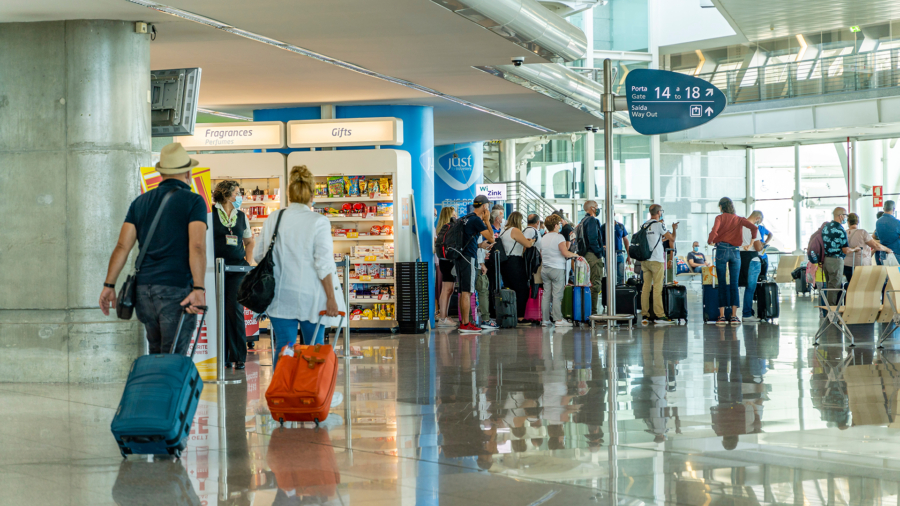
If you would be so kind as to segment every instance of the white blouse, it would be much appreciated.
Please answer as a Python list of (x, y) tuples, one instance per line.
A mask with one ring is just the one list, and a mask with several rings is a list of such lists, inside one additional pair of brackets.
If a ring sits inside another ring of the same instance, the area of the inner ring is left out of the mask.
[[(319, 321), (319, 312), (326, 310), (327, 298), (321, 280), (330, 275), (335, 292), (335, 298), (340, 311), (347, 311), (333, 255), (334, 251), (330, 224), (326, 217), (312, 211), (309, 206), (292, 202), (288, 208), (273, 212), (264, 223), (260, 238), (256, 243), (254, 251), (254, 261), (261, 261), (270, 245), (279, 213), (283, 213), (273, 252), (274, 256), (275, 296), (266, 313), (271, 317), (302, 320), (315, 323)], [(323, 325), (336, 326), (340, 324), (340, 317), (323, 317)]]

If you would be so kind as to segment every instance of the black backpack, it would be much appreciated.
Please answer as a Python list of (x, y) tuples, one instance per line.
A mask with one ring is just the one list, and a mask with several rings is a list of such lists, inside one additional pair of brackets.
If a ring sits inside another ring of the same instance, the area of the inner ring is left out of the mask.
[(445, 234), (439, 237), (441, 241), (440, 249), (443, 254), (442, 258), (453, 260), (462, 257), (462, 253), (465, 248), (475, 237), (466, 237), (465, 231), (465, 227), (470, 219), (475, 219), (482, 220), (475, 213), (471, 213), (450, 223)]
[(444, 240), (451, 227), (457, 220), (452, 219), (448, 223), (443, 226), (436, 234), (434, 244), (434, 250), (437, 255), (439, 259), (448, 259), (446, 252), (443, 247)]
[(653, 223), (658, 223), (654, 220), (644, 224), (633, 236), (629, 248), (629, 256), (635, 260), (640, 261), (645, 261), (650, 259), (654, 250), (659, 244), (663, 237), (658, 238), (657, 244), (652, 247), (649, 245), (647, 236), (649, 228)]
[(575, 237), (570, 246), (570, 252), (578, 254), (580, 256), (587, 255), (588, 251), (587, 241), (585, 235), (585, 220), (590, 219), (588, 218), (595, 219), (591, 216), (585, 216), (579, 224), (574, 228)]

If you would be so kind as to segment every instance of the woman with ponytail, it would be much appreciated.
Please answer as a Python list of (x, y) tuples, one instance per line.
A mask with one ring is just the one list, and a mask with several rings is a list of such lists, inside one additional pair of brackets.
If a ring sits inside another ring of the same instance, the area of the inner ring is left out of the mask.
[[(293, 346), (298, 334), (298, 326), (303, 339), (303, 345), (324, 344), (324, 327), (340, 325), (339, 312), (346, 310), (334, 260), (333, 243), (330, 224), (326, 217), (312, 210), (315, 183), (313, 175), (305, 165), (293, 167), (290, 172), (288, 187), (289, 206), (271, 214), (265, 222), (254, 252), (254, 258), (258, 262), (264, 257), (272, 242), (279, 216), (281, 217), (273, 250), (275, 285), (275, 297), (266, 312), (271, 321), (272, 333), (273, 367), (277, 364), (278, 356), (285, 346)], [(313, 335), (320, 318), (320, 311), (326, 311), (326, 317), (322, 318), (323, 326)], [(333, 405), (339, 404), (342, 398), (336, 391)]]

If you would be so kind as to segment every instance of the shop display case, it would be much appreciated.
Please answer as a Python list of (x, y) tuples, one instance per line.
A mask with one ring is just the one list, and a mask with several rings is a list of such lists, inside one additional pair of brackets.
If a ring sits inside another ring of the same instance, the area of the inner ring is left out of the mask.
[(402, 150), (379, 150), (311, 151), (291, 153), (288, 157), (288, 168), (298, 165), (306, 165), (315, 177), (317, 189), (314, 199), (314, 210), (326, 216), (331, 224), (336, 262), (342, 262), (345, 255), (350, 257), (351, 266), (350, 279), (344, 281), (342, 269), (338, 269), (341, 282), (350, 284), (350, 323), (352, 328), (397, 328), (396, 301), (395, 262), (411, 260), (415, 239), (409, 223), (409, 212), (411, 185), (409, 154)]

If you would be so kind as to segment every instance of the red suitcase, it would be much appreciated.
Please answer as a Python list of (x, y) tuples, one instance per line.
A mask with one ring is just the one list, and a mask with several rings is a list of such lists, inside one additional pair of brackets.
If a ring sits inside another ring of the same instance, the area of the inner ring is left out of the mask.
[[(317, 345), (309, 346), (297, 344), (291, 350), (283, 349), (274, 372), (272, 380), (266, 392), (266, 399), (272, 418), (282, 423), (286, 421), (313, 422), (318, 424), (326, 419), (329, 413), (338, 373), (338, 360), (331, 345)], [(340, 325), (335, 337), (335, 343), (340, 335)], [(341, 311), (340, 316), (345, 317), (345, 313)], [(324, 316), (324, 310), (319, 316)]]

